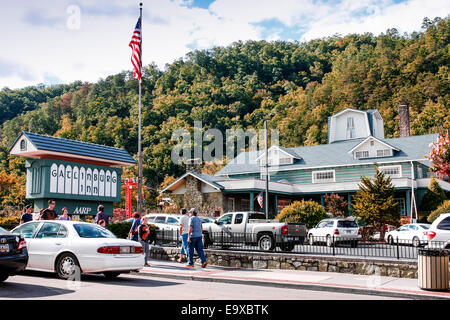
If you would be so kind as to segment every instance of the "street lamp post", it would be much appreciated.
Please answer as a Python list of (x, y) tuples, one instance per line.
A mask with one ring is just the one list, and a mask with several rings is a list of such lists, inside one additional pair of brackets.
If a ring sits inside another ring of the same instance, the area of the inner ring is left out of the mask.
[(265, 139), (265, 199), (265, 209), (266, 219), (268, 219), (269, 205), (269, 185), (268, 166), (268, 134), (267, 123), (267, 119), (264, 119)]
[(268, 116), (263, 118), (264, 122), (265, 138), (265, 211), (266, 219), (268, 219), (269, 207), (269, 184), (268, 163), (268, 120), (269, 120), (276, 114), (272, 113), (271, 112)]

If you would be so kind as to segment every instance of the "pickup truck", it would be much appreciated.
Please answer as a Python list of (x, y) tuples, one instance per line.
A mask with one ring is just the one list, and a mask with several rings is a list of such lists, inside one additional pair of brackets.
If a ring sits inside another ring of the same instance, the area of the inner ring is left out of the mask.
[(278, 247), (285, 251), (292, 251), (296, 244), (302, 244), (306, 238), (307, 232), (305, 224), (295, 224), (281, 223), (277, 220), (270, 220), (266, 219), (265, 214), (258, 212), (231, 212), (225, 214), (218, 218), (212, 223), (203, 223), (203, 244), (205, 248), (213, 244), (219, 245), (225, 247), (241, 245), (257, 245), (261, 251), (271, 251)]

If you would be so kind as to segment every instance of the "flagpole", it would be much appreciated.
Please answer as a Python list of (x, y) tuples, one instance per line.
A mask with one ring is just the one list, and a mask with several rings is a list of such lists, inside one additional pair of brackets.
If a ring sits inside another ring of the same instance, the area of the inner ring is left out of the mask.
[(143, 180), (142, 167), (142, 161), (141, 138), (141, 115), (142, 101), (141, 94), (142, 72), (142, 39), (143, 41), (142, 32), (142, 9), (143, 3), (140, 3), (140, 16), (141, 28), (140, 33), (141, 31), (140, 54), (140, 68), (141, 78), (139, 81), (139, 113), (138, 136), (138, 158), (139, 156), (138, 163), (138, 192), (137, 211), (140, 216), (142, 215), (142, 184)]

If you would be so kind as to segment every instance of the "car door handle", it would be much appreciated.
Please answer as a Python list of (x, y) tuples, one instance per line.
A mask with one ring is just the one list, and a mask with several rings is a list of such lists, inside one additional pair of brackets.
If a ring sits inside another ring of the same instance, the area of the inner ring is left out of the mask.
[(55, 245), (62, 245), (62, 243), (58, 242), (56, 242)]

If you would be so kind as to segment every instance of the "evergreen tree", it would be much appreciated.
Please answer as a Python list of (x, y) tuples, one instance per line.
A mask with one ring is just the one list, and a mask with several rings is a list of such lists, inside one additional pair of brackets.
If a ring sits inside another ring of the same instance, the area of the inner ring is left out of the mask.
[(375, 229), (380, 231), (380, 239), (384, 239), (384, 225), (388, 224), (396, 226), (400, 225), (400, 214), (397, 203), (394, 197), (395, 189), (390, 177), (386, 177), (384, 173), (378, 169), (377, 165), (375, 177), (373, 180), (369, 177), (361, 177), (361, 184), (359, 184), (360, 191), (358, 191), (354, 198), (352, 211), (354, 216), (362, 218), (363, 221), (369, 225), (372, 225)]
[(424, 211), (430, 212), (436, 210), (446, 199), (446, 195), (444, 191), (440, 186), (436, 179), (433, 177), (430, 178), (430, 184), (429, 182), (428, 188), (423, 198), (421, 208)]

